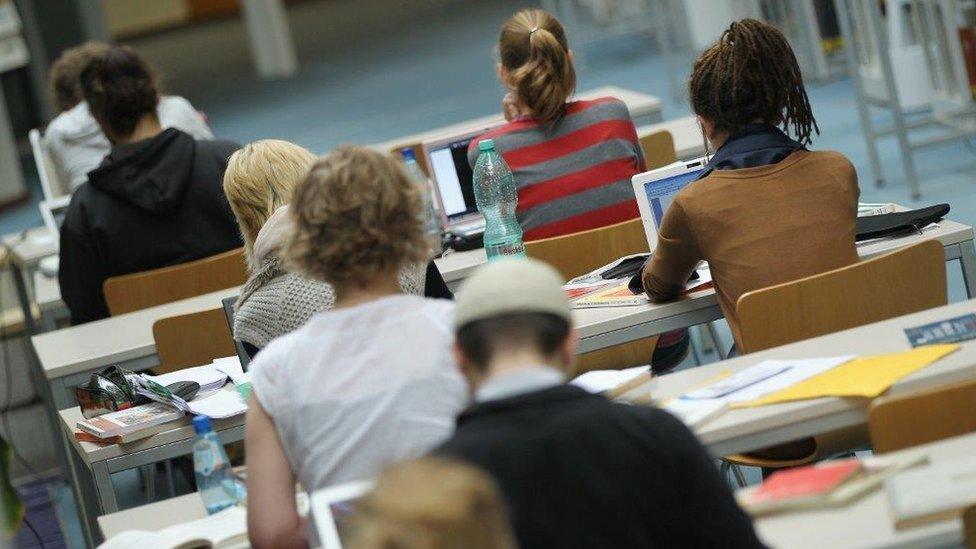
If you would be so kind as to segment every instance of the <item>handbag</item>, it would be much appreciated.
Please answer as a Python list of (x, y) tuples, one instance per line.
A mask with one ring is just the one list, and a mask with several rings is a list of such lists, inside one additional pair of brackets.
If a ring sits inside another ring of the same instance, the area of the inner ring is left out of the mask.
[(950, 204), (940, 204), (918, 209), (871, 216), (858, 217), (856, 221), (856, 233), (855, 242), (919, 231), (928, 225), (942, 220), (950, 210)]

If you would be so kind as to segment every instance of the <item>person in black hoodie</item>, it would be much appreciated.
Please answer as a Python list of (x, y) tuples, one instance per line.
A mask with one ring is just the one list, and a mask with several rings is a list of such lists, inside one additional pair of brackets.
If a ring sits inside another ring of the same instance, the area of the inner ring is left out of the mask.
[(614, 402), (565, 383), (565, 372), (571, 371), (576, 351), (576, 335), (572, 328), (570, 307), (555, 269), (531, 259), (508, 259), (489, 264), (465, 282), (457, 296), (454, 324), (456, 333), (455, 357), (474, 391), (474, 403), (458, 417), (455, 434), (435, 452), (440, 455), (457, 458), (481, 467), (493, 476), (506, 497), (520, 548), (582, 547), (762, 547), (748, 516), (739, 508), (708, 453), (684, 424), (660, 409)]
[(74, 193), (61, 229), (59, 282), (63, 299), (68, 306), (73, 325), (110, 316), (101, 287), (107, 278), (192, 261), (239, 247), (243, 245), (232, 213), (222, 189), (222, 179), (229, 157), (240, 145), (227, 141), (199, 141), (178, 129), (162, 129), (156, 114), (159, 93), (153, 73), (147, 63), (129, 47), (114, 46), (93, 60), (80, 76), (84, 96), (96, 121), (112, 144), (111, 152)]

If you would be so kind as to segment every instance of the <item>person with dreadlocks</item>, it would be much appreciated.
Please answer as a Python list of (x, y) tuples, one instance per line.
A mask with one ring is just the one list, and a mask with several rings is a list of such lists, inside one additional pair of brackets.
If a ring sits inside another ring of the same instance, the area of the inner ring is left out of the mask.
[(792, 48), (779, 30), (767, 23), (749, 19), (732, 23), (719, 40), (696, 60), (689, 86), (691, 104), (706, 137), (715, 152), (699, 180), (680, 190), (663, 218), (654, 255), (642, 273), (644, 289), (654, 303), (676, 298), (701, 259), (709, 263), (719, 303), (739, 348), (741, 344), (735, 305), (740, 296), (747, 292), (853, 264), (858, 260), (854, 237), (859, 186), (854, 167), (843, 155), (833, 152), (807, 150), (814, 133), (819, 133)]

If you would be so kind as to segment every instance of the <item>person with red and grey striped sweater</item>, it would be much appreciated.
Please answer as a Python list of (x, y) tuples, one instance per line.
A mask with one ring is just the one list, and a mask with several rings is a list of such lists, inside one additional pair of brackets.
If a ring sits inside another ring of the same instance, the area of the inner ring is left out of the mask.
[[(555, 17), (543, 10), (527, 9), (518, 12), (502, 26), (499, 43), (500, 62), (497, 68), (500, 80), (509, 92), (502, 104), (507, 123), (473, 140), (468, 150), (469, 162), (474, 166), (480, 140), (490, 139), (512, 170), (518, 190), (517, 217), (527, 241), (559, 236), (611, 225), (640, 217), (631, 183), (632, 176), (645, 171), (645, 162), (632, 119), (625, 104), (611, 97), (585, 101), (571, 100), (577, 84), (572, 55), (563, 27)], [(689, 343), (687, 329), (661, 335), (651, 361), (656, 371), (665, 371), (678, 364), (687, 354)]]

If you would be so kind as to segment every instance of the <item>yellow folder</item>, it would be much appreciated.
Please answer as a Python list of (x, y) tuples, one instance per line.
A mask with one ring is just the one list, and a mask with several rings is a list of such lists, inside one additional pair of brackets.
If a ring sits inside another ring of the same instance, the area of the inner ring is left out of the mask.
[(910, 351), (857, 358), (789, 387), (752, 401), (732, 404), (732, 407), (751, 407), (786, 402), (833, 396), (838, 397), (858, 397), (873, 398), (879, 396), (899, 380), (957, 350), (960, 346), (956, 344), (921, 346)]

